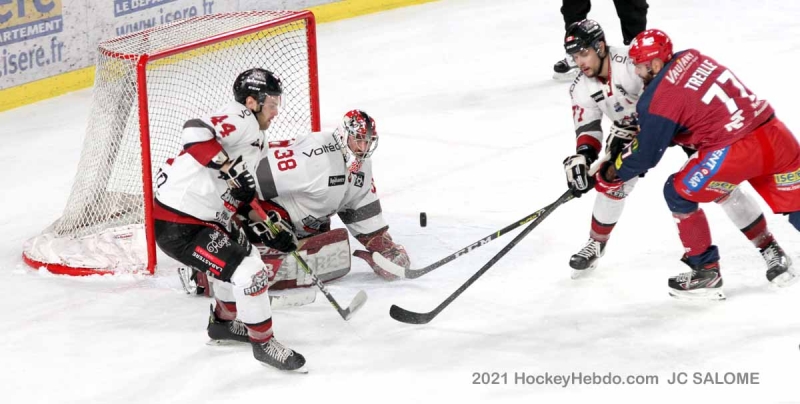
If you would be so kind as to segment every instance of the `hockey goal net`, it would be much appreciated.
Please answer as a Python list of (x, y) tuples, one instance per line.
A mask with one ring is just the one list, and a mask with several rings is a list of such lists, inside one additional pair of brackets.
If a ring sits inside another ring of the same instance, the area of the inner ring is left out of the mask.
[(282, 80), (284, 105), (266, 133), (268, 140), (286, 140), (319, 129), (319, 112), (315, 28), (314, 15), (308, 11), (256, 11), (210, 15), (191, 18), (102, 42), (98, 47), (92, 105), (77, 174), (63, 215), (39, 235), (27, 241), (23, 249), (23, 259), (30, 266), (61, 274), (82, 275), (128, 272), (154, 272), (157, 258), (151, 214), (158, 167), (181, 150), (181, 129), (186, 120), (211, 112), (233, 98), (232, 85), (237, 75), (246, 69), (260, 67), (273, 71)]

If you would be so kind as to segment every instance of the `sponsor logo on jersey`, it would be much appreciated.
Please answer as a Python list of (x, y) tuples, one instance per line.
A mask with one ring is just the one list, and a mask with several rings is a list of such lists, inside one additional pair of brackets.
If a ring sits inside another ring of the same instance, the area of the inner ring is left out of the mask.
[(208, 251), (197, 245), (192, 253), (192, 256), (202, 262), (209, 267), (209, 269), (214, 275), (219, 276), (226, 264), (223, 260), (215, 256)]
[(218, 232), (214, 232), (210, 234), (210, 241), (207, 245), (205, 249), (211, 253), (218, 253), (222, 249), (231, 246), (230, 238), (225, 234)]
[(698, 58), (696, 54), (690, 52), (686, 52), (686, 53), (676, 60), (673, 65), (667, 73), (665, 77), (671, 84), (674, 84), (682, 78), (684, 74), (688, 70), (689, 66), (697, 62)]
[(800, 168), (796, 171), (787, 173), (775, 174), (774, 179), (775, 183), (780, 187), (787, 187), (795, 185), (800, 183)]
[(598, 103), (605, 99), (604, 95), (602, 90), (591, 95), (591, 97), (594, 101)]
[(724, 160), (730, 147), (726, 147), (707, 154), (699, 164), (692, 167), (688, 174), (683, 180), (683, 184), (691, 191), (698, 191), (702, 189), (711, 177), (716, 174)]
[(726, 182), (718, 181), (710, 181), (706, 188), (709, 190), (721, 192), (726, 194), (732, 192), (738, 185)]
[(269, 279), (269, 275), (273, 270), (273, 266), (268, 263), (264, 263), (266, 269), (262, 269), (252, 276), (251, 282), (251, 286), (245, 288), (244, 291), (245, 295), (252, 296), (257, 296), (264, 293), (268, 290)]
[(625, 63), (628, 61), (628, 57), (620, 54), (614, 54), (612, 60), (615, 62), (624, 64)]
[(624, 109), (624, 107), (618, 102), (617, 101), (614, 105), (614, 108), (615, 112), (622, 112)]
[(308, 157), (311, 157), (324, 154), (329, 152), (336, 151), (340, 151), (342, 147), (338, 144), (334, 143), (330, 143), (317, 148), (310, 150), (312, 151), (306, 152), (304, 150), (303, 154)]
[(363, 187), (364, 183), (364, 175), (361, 171), (357, 173), (353, 174), (354, 180), (353, 182), (355, 186), (360, 188)]
[(324, 217), (321, 219), (310, 215), (302, 219), (303, 225), (306, 231), (310, 233), (314, 233), (322, 231), (327, 231), (330, 227), (330, 218)]
[(340, 186), (345, 184), (346, 179), (345, 175), (338, 175), (336, 176), (329, 176), (328, 185), (329, 187), (336, 186)]

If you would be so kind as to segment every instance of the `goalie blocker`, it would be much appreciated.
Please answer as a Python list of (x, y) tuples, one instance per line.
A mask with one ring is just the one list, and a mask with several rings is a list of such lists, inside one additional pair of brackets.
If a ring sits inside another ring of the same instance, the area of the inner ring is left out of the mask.
[[(349, 273), (351, 265), (349, 240), (347, 230), (339, 228), (301, 240), (297, 252), (305, 261), (314, 274), (323, 282), (328, 282), (340, 278)], [(294, 258), (259, 244), (254, 244), (267, 267), (278, 268), (277, 273), (271, 274), (269, 291), (308, 287), (313, 285), (311, 278), (302, 269)], [(206, 275), (202, 272), (193, 269), (179, 268), (178, 271), (185, 293), (211, 296)]]

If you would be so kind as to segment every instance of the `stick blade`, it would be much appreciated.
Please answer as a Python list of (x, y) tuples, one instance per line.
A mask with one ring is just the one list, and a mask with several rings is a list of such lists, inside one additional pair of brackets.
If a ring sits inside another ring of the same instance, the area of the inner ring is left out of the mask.
[(390, 309), (390, 316), (397, 321), (409, 324), (426, 324), (432, 320), (433, 316), (429, 313), (419, 313), (406, 310), (396, 305), (392, 305)]
[(351, 302), (346, 310), (346, 314), (344, 317), (345, 320), (349, 320), (366, 302), (368, 297), (366, 293), (362, 290), (360, 290)]
[(382, 269), (400, 278), (407, 278), (406, 273), (406, 269), (392, 262), (377, 252), (374, 252), (372, 255), (373, 262), (377, 265)]

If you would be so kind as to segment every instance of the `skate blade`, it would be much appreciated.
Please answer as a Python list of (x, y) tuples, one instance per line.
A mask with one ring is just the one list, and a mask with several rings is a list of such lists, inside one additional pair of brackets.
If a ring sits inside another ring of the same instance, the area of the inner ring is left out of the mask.
[(675, 290), (670, 288), (669, 292), (670, 296), (680, 300), (691, 301), (722, 301), (727, 299), (721, 288), (709, 289), (705, 288), (696, 290), (684, 291)]
[(245, 344), (249, 344), (249, 342), (238, 341), (234, 340), (214, 340), (212, 339), (208, 341), (207, 340), (206, 345), (211, 346), (233, 346)]
[(297, 369), (291, 370), (287, 370), (279, 369), (275, 367), (265, 363), (261, 362), (260, 364), (265, 367), (282, 372), (287, 373), (308, 374), (308, 368), (304, 365), (301, 367)]
[(564, 81), (562, 82), (572, 81), (578, 75), (579, 71), (577, 68), (575, 68), (566, 73), (554, 73), (552, 78), (557, 81)]
[(573, 279), (578, 279), (588, 277), (590, 272), (594, 272), (594, 270), (597, 266), (595, 264), (595, 266), (584, 269), (574, 269), (572, 270), (572, 274), (570, 277)]
[(579, 279), (588, 276), (597, 267), (597, 263), (591, 265), (585, 269), (573, 269), (571, 275), (571, 279), (576, 280), (574, 279)]
[(774, 287), (781, 288), (785, 288), (791, 286), (800, 281), (800, 276), (796, 275), (791, 269), (778, 276), (772, 279), (771, 283)]

